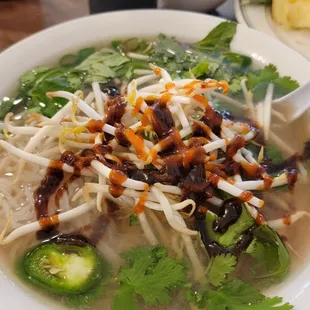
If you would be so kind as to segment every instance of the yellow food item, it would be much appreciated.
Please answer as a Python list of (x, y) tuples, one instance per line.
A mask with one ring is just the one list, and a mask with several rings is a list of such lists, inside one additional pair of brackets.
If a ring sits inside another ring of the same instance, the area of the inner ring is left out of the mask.
[(310, 28), (310, 0), (273, 0), (272, 7), (272, 15), (274, 20), (279, 24), (289, 28)]

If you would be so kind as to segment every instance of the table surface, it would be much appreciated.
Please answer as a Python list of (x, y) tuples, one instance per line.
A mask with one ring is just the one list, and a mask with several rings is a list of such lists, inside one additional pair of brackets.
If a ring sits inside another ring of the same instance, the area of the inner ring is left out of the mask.
[(7, 1), (0, 0), (0, 51), (8, 47), (14, 43), (32, 34), (52, 25), (89, 14), (88, 0), (19, 0)]
[[(89, 0), (0, 0), (0, 52), (16, 42), (26, 37), (47, 27), (66, 21), (83, 16), (89, 15)], [(227, 0), (217, 11), (209, 12), (210, 14), (217, 15), (221, 15), (227, 18), (233, 19), (233, 0)]]

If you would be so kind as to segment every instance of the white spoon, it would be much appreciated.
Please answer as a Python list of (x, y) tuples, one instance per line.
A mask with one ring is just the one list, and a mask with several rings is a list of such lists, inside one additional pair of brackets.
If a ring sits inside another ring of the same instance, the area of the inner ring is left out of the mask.
[(273, 100), (272, 104), (272, 108), (281, 113), (285, 117), (287, 122), (290, 123), (296, 120), (304, 113), (310, 108), (310, 82), (309, 82), (294, 91), (285, 96), (275, 100)]

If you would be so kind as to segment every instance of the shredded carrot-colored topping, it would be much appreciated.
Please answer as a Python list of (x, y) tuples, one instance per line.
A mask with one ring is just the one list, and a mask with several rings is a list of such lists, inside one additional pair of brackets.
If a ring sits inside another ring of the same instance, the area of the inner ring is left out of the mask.
[(175, 88), (176, 84), (175, 86), (175, 83), (171, 82), (167, 82), (169, 83), (166, 83), (165, 87), (167, 91), (171, 90), (171, 89)]
[(212, 152), (210, 155), (209, 159), (210, 161), (214, 161), (217, 160), (217, 152)]
[(205, 96), (201, 95), (194, 95), (193, 98), (195, 100), (206, 107), (206, 108), (210, 107), (208, 100)]
[(230, 179), (231, 180), (227, 180), (227, 182), (233, 185), (236, 183), (235, 181)]
[(158, 67), (155, 67), (153, 70), (155, 75), (160, 75), (161, 71), (162, 70)]
[(188, 89), (185, 93), (185, 96), (189, 96), (196, 90), (193, 88)]
[(144, 141), (142, 137), (135, 134), (133, 130), (129, 128), (128, 128), (124, 130), (124, 135), (125, 135), (127, 139), (132, 145), (134, 147), (138, 157), (139, 158), (143, 160), (146, 160), (147, 156), (144, 146)]
[(161, 97), (160, 101), (163, 103), (167, 103), (171, 100), (172, 96), (172, 95), (168, 93), (164, 93)]
[(191, 82), (183, 86), (185, 87), (182, 88), (187, 89), (196, 88), (194, 87), (198, 84), (202, 84), (202, 81), (198, 80), (195, 80)]
[(145, 205), (146, 199), (147, 201), (148, 194), (147, 192), (143, 192), (140, 197), (138, 202), (134, 208), (134, 213), (136, 214), (140, 214), (144, 212)]
[(144, 101), (142, 97), (138, 97), (135, 104), (134, 108), (133, 112), (134, 110), (134, 113), (138, 113), (140, 111), (142, 104), (143, 106)]
[(127, 179), (128, 178), (126, 174), (119, 170), (114, 169), (113, 168), (109, 174), (109, 179), (112, 183), (116, 185), (120, 185), (124, 183)]
[(156, 163), (158, 156), (158, 151), (154, 148), (152, 148), (149, 153), (149, 155), (152, 159), (152, 162), (153, 164)]
[(144, 112), (144, 114), (150, 121), (153, 114), (153, 109), (149, 107), (147, 107)]
[(223, 88), (223, 93), (226, 94), (227, 94), (229, 90), (229, 86), (227, 81), (219, 81), (218, 84), (218, 86)]
[(157, 95), (150, 95), (146, 97), (145, 100), (146, 101), (154, 101), (159, 99)]
[(283, 222), (283, 224), (288, 225), (292, 224), (291, 223), (291, 215), (288, 215), (288, 214), (284, 216), (282, 220)]
[(147, 116), (146, 115), (142, 115), (140, 120), (141, 122), (143, 127), (150, 125), (150, 122)]
[(265, 223), (266, 222), (262, 214), (258, 212), (255, 220), (258, 225), (261, 225)]

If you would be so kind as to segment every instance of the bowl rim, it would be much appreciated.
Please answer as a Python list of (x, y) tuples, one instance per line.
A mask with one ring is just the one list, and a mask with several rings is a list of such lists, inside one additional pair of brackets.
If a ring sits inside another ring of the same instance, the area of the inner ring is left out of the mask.
[[(126, 10), (95, 14), (64, 22), (38, 32), (14, 44), (0, 53), (0, 68), (9, 66), (6, 62), (12, 64), (17, 60), (13, 57), (17, 55), (22, 55), (24, 51), (35, 54), (31, 47), (33, 45), (44, 42), (44, 36), (54, 40), (53, 35), (61, 33), (65, 29), (74, 29), (75, 26), (84, 25), (88, 22), (93, 25), (99, 24), (116, 18), (126, 18), (129, 20), (134, 20), (134, 16), (140, 17), (146, 15), (151, 19), (156, 16), (168, 21), (175, 18), (187, 22), (191, 20), (192, 25), (185, 25), (193, 29), (198, 29), (200, 25), (204, 24), (211, 29), (220, 22), (225, 21), (225, 19), (204, 14), (192, 12), (169, 10), (140, 9), (138, 10)], [(232, 49), (238, 52), (248, 53), (257, 60), (263, 63), (268, 63), (270, 50), (276, 47), (282, 50), (281, 59), (286, 55), (293, 57), (296, 63), (303, 67), (310, 69), (310, 62), (305, 58), (292, 49), (276, 39), (240, 24), (238, 24), (238, 28), (236, 36), (234, 40)], [(22, 284), (17, 286), (8, 279), (5, 274), (9, 273), (8, 271), (0, 272), (0, 284), (2, 288), (2, 294), (6, 308), (14, 310), (17, 306), (31, 304), (33, 310), (52, 310), (50, 303), (44, 305), (44, 301), (40, 302), (38, 309), (38, 302), (32, 295), (28, 296)], [(290, 68), (288, 65), (283, 72), (295, 72), (299, 77), (297, 78), (302, 84), (308, 82), (308, 75), (304, 74), (298, 73), (296, 68)], [(267, 42), (265, 49), (269, 52), (263, 52), (264, 56), (260, 58), (260, 54), (255, 54), (255, 47), (259, 46), (259, 42)], [(15, 70), (15, 72), (8, 76), (8, 80), (15, 81), (14, 75), (23, 73), (27, 66), (23, 63), (23, 67)], [(177, 33), (177, 24), (173, 30), (180, 37), (195, 37), (187, 31), (187, 35)], [(304, 292), (299, 295), (306, 302), (307, 298), (306, 288), (304, 288)], [(297, 281), (305, 280), (306, 278), (300, 274), (295, 277)], [(12, 292), (20, 296), (9, 301), (9, 297), (5, 296), (12, 296)], [(154, 35), (160, 31), (149, 28), (150, 35)], [(6, 92), (9, 88), (5, 86), (0, 86), (0, 92)], [(65, 43), (61, 49), (65, 54)], [(42, 53), (47, 55), (53, 53), (49, 51)], [(306, 274), (310, 275), (310, 265), (307, 271)], [(6, 74), (0, 72), (0, 78)], [(41, 59), (48, 59), (49, 56), (46, 56)], [(273, 59), (277, 60), (273, 53)], [(278, 69), (282, 73), (282, 67)], [(256, 37), (258, 41), (254, 43)], [(292, 295), (291, 300), (295, 300)], [(47, 45), (51, 44), (48, 40)], [(310, 292), (310, 286), (307, 291)], [(78, 46), (77, 42), (74, 46)]]

